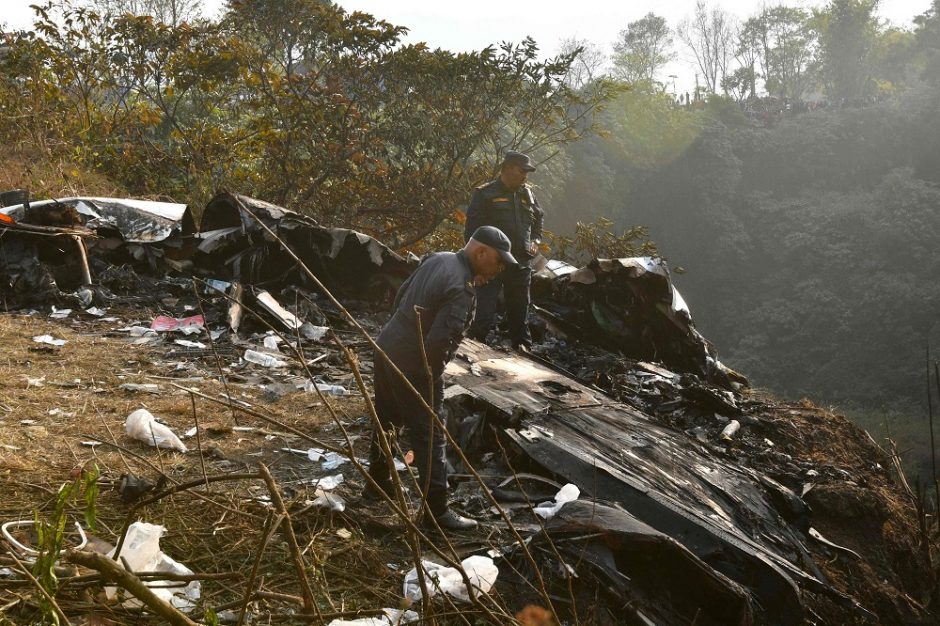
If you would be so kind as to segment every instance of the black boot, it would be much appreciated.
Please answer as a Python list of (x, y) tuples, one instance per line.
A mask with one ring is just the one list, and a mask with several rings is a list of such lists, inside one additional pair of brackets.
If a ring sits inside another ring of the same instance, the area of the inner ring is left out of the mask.
[(436, 524), (443, 530), (469, 530), (477, 528), (479, 524), (476, 520), (463, 516), (456, 512), (451, 508), (447, 508), (443, 513), (435, 517)]

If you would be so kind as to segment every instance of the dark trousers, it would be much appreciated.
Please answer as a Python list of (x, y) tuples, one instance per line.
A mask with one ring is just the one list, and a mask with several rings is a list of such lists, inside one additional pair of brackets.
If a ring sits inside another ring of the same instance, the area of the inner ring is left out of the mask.
[[(408, 435), (419, 475), (419, 484), (422, 490), (428, 485), (424, 494), (432, 514), (437, 517), (447, 510), (446, 440), (442, 431), (433, 424), (433, 420), (418, 400), (377, 353), (374, 357), (375, 409), (385, 432), (393, 429), (399, 434), (404, 428)], [(379, 485), (387, 490), (392, 486), (387, 461), (382, 452), (377, 433), (373, 432), (370, 444), (370, 474)], [(433, 402), (428, 402), (446, 425), (443, 409), (443, 380), (439, 378), (433, 382)], [(412, 375), (409, 368), (402, 368), (415, 388), (428, 400), (428, 381), (426, 375)], [(408, 450), (407, 445), (402, 445), (403, 452)], [(409, 478), (404, 480), (407, 486), (410, 482)]]
[(531, 270), (527, 267), (507, 267), (503, 272), (484, 286), (477, 289), (476, 314), (468, 335), (483, 342), (494, 323), (497, 311), (499, 292), (503, 290), (509, 336), (513, 346), (531, 344), (531, 337), (527, 323), (530, 295)]

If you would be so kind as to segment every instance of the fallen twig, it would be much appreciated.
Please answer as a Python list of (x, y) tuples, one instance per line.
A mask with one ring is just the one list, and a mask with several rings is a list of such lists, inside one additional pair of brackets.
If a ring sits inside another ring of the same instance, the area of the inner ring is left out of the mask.
[(197, 626), (199, 625), (169, 603), (158, 596), (139, 578), (131, 572), (125, 569), (116, 562), (104, 555), (92, 552), (73, 550), (68, 550), (63, 557), (69, 562), (100, 572), (105, 579), (122, 587), (143, 603), (155, 614), (172, 626)]

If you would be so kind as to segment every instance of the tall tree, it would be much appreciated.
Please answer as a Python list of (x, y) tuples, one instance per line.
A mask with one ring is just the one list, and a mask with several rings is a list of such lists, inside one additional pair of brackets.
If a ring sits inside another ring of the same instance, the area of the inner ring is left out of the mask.
[(655, 82), (657, 72), (666, 64), (676, 57), (673, 49), (673, 35), (664, 18), (651, 12), (639, 20), (629, 23), (626, 29), (620, 31), (619, 37), (613, 44), (613, 54), (614, 73), (616, 77), (628, 82), (644, 82), (652, 87)]
[(203, 0), (89, 0), (88, 4), (96, 10), (108, 15), (117, 16), (128, 14), (136, 16), (151, 16), (156, 22), (175, 27), (185, 22), (189, 22), (202, 17), (203, 5)]
[(607, 57), (600, 47), (586, 39), (571, 37), (560, 40), (558, 47), (559, 55), (571, 55), (573, 59), (569, 70), (564, 80), (566, 84), (574, 89), (579, 89), (602, 77)]
[(811, 69), (816, 54), (816, 39), (814, 30), (811, 26), (809, 13), (803, 9), (779, 5), (765, 8), (759, 15), (748, 20), (745, 27), (759, 44), (760, 59), (766, 90), (772, 96), (800, 98), (812, 80)]
[(824, 9), (815, 11), (814, 19), (819, 41), (819, 64), (821, 77), (830, 96), (837, 100), (851, 100), (870, 95), (874, 89), (872, 54), (880, 29), (874, 12), (880, 0), (832, 0)]
[(721, 88), (730, 70), (730, 65), (734, 55), (735, 20), (728, 12), (716, 7), (710, 9), (705, 0), (698, 0), (693, 18), (682, 21), (677, 30), (678, 36), (693, 54), (698, 68), (704, 78), (708, 92), (715, 93)]

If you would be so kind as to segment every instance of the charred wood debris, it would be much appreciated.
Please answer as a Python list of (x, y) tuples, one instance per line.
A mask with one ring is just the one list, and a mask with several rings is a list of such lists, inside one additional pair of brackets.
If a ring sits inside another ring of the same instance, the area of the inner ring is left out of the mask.
[[(663, 260), (651, 258), (593, 260), (583, 268), (543, 259), (532, 280), (534, 349), (526, 355), (468, 340), (448, 368), (445, 395), (450, 431), (475, 470), (452, 456), (452, 494), (461, 509), (483, 521), (481, 532), (499, 538), (497, 588), (521, 607), (546, 603), (530, 581), (542, 579), (562, 623), (577, 623), (587, 604), (603, 604), (616, 619), (596, 623), (703, 624), (893, 623), (847, 581), (832, 582), (819, 563), (865, 561), (864, 545), (853, 550), (829, 541), (815, 527), (809, 496), (817, 482), (863, 480), (832, 462), (799, 454), (786, 419), (797, 412), (751, 391), (746, 377), (724, 366), (696, 328)], [(395, 292), (419, 259), (400, 255), (371, 237), (349, 229), (324, 227), (305, 215), (247, 197), (221, 192), (204, 207), (198, 228), (186, 205), (124, 199), (74, 198), (19, 203), (0, 209), (0, 281), (6, 310), (104, 312), (113, 307), (155, 306), (169, 313), (146, 328), (126, 329), (131, 343), (188, 345), (191, 354), (212, 362), (203, 336), (224, 359), (250, 361), (271, 400), (315, 383), (323, 394), (355, 393), (355, 381), (330, 338), (334, 334), (355, 350), (367, 381), (372, 349), (301, 266), (307, 267), (373, 337), (379, 332)], [(268, 343), (243, 350), (270, 327), (296, 343), (334, 351), (333, 357), (301, 366)], [(864, 473), (890, 483), (888, 456), (869, 438), (871, 459)], [(911, 598), (893, 611), (914, 623), (929, 623), (926, 610)], [(354, 475), (343, 486), (353, 508), (362, 489), (362, 476)], [(364, 416), (349, 426), (365, 442), (371, 422)], [(528, 561), (504, 522), (506, 518), (527, 541)], [(191, 329), (183, 344), (156, 330)], [(533, 505), (547, 502), (554, 515), (533, 516)], [(126, 477), (129, 501), (142, 479)], [(559, 493), (571, 483), (580, 495), (562, 500)], [(490, 494), (471, 478), (478, 473)]]

